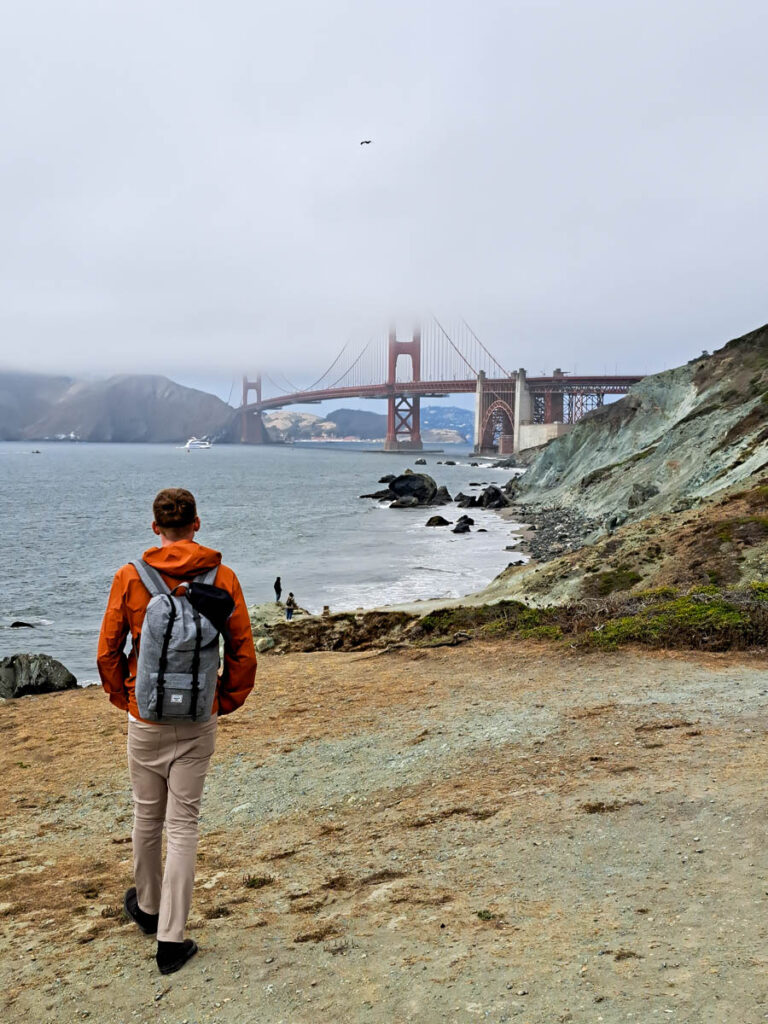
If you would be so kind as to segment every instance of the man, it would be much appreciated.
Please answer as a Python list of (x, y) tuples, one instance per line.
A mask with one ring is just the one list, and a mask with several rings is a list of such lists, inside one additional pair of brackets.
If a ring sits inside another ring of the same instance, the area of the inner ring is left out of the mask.
[(294, 612), (298, 606), (296, 601), (292, 592), (291, 591), (285, 604), (286, 614), (286, 619), (291, 622)]
[[(215, 585), (227, 591), (235, 602), (224, 633), (224, 657), (210, 720), (204, 722), (182, 721), (172, 724), (141, 720), (135, 696), (137, 645), (150, 596), (133, 565), (123, 565), (114, 578), (99, 638), (97, 664), (104, 689), (115, 706), (128, 712), (128, 761), (134, 801), (133, 853), (135, 886), (125, 893), (124, 910), (145, 934), (157, 936), (156, 962), (163, 975), (179, 970), (198, 950), (193, 940), (183, 938), (191, 903), (198, 838), (199, 808), (210, 758), (214, 750), (218, 716), (230, 713), (241, 707), (254, 685), (256, 661), (247, 607), (235, 572), (221, 563), (221, 554), (194, 541), (200, 523), (193, 494), (179, 487), (161, 490), (154, 500), (152, 528), (161, 545), (145, 552), (142, 559), (158, 572), (170, 589), (216, 568)], [(161, 860), (163, 825), (167, 835), (165, 872)], [(133, 645), (127, 657), (123, 649), (129, 633)]]
[(281, 579), (279, 575), (275, 580), (274, 584), (275, 598), (276, 603), (279, 603), (282, 591)]

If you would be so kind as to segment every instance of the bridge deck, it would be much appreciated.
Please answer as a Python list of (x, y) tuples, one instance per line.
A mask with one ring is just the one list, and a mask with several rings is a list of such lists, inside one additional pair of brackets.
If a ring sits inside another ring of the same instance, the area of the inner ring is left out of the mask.
[[(472, 378), (461, 380), (437, 381), (404, 381), (391, 385), (386, 383), (332, 388), (314, 391), (303, 391), (264, 399), (245, 405), (245, 411), (265, 411), (279, 409), (289, 405), (311, 404), (329, 400), (341, 400), (353, 398), (376, 399), (386, 399), (395, 394), (424, 397), (444, 397), (451, 394), (474, 393), (477, 387), (477, 380)], [(526, 377), (526, 386), (533, 395), (551, 392), (567, 394), (589, 392), (605, 394), (623, 394), (633, 385), (642, 379), (642, 375), (626, 375), (602, 376), (584, 376), (548, 377)], [(498, 391), (507, 394), (515, 388), (516, 377), (503, 378), (489, 378), (484, 381), (484, 389), (489, 392)]]

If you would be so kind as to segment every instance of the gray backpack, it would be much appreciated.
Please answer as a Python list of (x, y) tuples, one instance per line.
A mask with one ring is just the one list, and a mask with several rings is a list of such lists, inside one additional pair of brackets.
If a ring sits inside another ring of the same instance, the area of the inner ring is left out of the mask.
[[(171, 723), (187, 721), (206, 722), (210, 719), (216, 690), (219, 664), (219, 630), (192, 605), (185, 594), (174, 596), (157, 571), (141, 559), (131, 563), (136, 569), (142, 582), (152, 596), (147, 607), (138, 644), (138, 659), (135, 692), (140, 717), (146, 720)], [(197, 583), (213, 584), (217, 571), (216, 567), (194, 578)]]

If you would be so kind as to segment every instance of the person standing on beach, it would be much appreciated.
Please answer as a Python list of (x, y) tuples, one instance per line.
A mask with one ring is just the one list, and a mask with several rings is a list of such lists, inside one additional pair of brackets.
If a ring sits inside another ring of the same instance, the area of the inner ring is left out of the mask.
[(294, 611), (298, 606), (296, 601), (292, 592), (290, 592), (285, 604), (286, 612), (286, 618), (289, 622), (292, 619)]
[[(124, 909), (144, 934), (157, 936), (156, 961), (161, 974), (177, 972), (197, 951), (197, 944), (183, 937), (192, 899), (199, 828), (199, 812), (206, 775), (215, 744), (218, 717), (240, 708), (255, 684), (256, 662), (251, 628), (245, 601), (236, 574), (221, 562), (220, 553), (194, 542), (200, 523), (193, 494), (183, 488), (170, 488), (160, 491), (154, 500), (152, 528), (161, 545), (144, 552), (143, 561), (173, 593), (198, 575), (215, 572), (214, 585), (228, 594), (235, 605), (223, 629), (224, 645), (223, 665), (219, 670), (211, 717), (205, 721), (180, 720), (175, 724), (140, 719), (135, 689), (140, 636), (150, 595), (133, 563), (122, 566), (114, 577), (100, 634), (97, 661), (103, 687), (113, 705), (128, 713), (128, 763), (134, 800), (133, 854), (135, 886), (125, 892)], [(167, 844), (165, 868), (162, 872), (162, 832), (165, 825)], [(129, 633), (133, 642), (128, 656), (123, 648)]]
[(281, 579), (278, 575), (274, 583), (275, 599), (276, 603), (279, 603), (282, 591)]

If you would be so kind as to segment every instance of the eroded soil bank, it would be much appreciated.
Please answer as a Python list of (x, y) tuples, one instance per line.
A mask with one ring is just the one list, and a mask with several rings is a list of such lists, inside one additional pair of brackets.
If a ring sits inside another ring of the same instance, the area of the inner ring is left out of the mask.
[(153, 943), (119, 917), (123, 891), (130, 883), (130, 792), (125, 767), (125, 720), (96, 689), (0, 703), (3, 839), (0, 861), (0, 946), (3, 1020), (59, 1022), (308, 1022), (502, 1021), (553, 1022), (676, 1021), (750, 1024), (768, 1019), (766, 798), (768, 677), (758, 656), (671, 654), (631, 651), (585, 653), (507, 639), (434, 650), (268, 656), (260, 664), (259, 688), (243, 711), (221, 722), (219, 746), (204, 802), (198, 879), (190, 929), (201, 952), (182, 972), (164, 979), (155, 971)]

